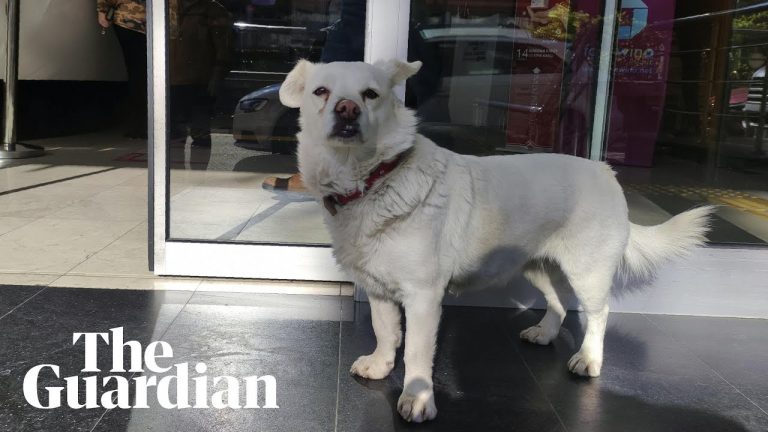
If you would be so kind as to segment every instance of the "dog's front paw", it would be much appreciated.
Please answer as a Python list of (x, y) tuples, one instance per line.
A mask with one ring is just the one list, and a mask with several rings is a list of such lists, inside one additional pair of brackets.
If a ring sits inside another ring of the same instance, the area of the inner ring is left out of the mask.
[(437, 409), (435, 404), (433, 390), (421, 390), (415, 394), (408, 393), (404, 391), (399, 398), (397, 407), (400, 414), (406, 421), (418, 423), (434, 419), (437, 414)]
[(572, 372), (578, 375), (592, 377), (598, 377), (600, 374), (602, 363), (602, 358), (593, 358), (579, 351), (571, 357), (568, 363), (568, 369)]
[(385, 378), (390, 373), (394, 366), (394, 361), (385, 359), (372, 353), (371, 355), (361, 356), (355, 361), (351, 367), (350, 372), (364, 378), (377, 380)]
[(558, 334), (551, 334), (551, 332), (547, 332), (541, 325), (537, 325), (528, 328), (524, 330), (520, 333), (520, 338), (531, 343), (542, 345), (548, 345)]

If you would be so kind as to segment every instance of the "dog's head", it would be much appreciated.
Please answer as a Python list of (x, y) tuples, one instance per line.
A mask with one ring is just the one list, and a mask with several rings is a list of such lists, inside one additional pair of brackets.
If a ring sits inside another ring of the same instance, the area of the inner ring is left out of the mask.
[(287, 76), (279, 91), (281, 103), (289, 107), (300, 108), (300, 123), (303, 131), (308, 131), (315, 137), (321, 136), (325, 137), (324, 143), (333, 147), (348, 147), (375, 146), (381, 130), (390, 130), (388, 123), (395, 121), (396, 110), (401, 104), (393, 92), (393, 88), (417, 72), (421, 66), (421, 62), (408, 63), (397, 60), (392, 60), (371, 65), (363, 62), (337, 62), (325, 64), (314, 64), (301, 59)]

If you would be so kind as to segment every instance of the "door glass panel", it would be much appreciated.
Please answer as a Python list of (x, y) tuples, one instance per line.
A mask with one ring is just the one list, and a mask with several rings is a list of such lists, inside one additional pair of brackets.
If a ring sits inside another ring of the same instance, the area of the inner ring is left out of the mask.
[(709, 238), (711, 242), (765, 244), (768, 240), (768, 168), (766, 124), (766, 48), (768, 44), (768, 4), (761, 1), (727, 0), (690, 1), (645, 0), (632, 2), (623, 0), (614, 60), (613, 82), (605, 157), (616, 169), (637, 217), (648, 223), (656, 223), (696, 205), (708, 203), (719, 205)]
[(328, 244), (329, 237), (322, 223), (321, 209), (303, 189), (297, 174), (295, 153), (298, 110), (282, 107), (278, 97), (279, 85), (298, 59), (304, 58), (312, 61), (363, 60), (366, 4), (364, 0), (319, 2), (310, 0), (169, 0), (169, 98), (170, 238), (224, 242), (247, 242)]
[(587, 156), (591, 133), (597, 65), (596, 59), (602, 22), (600, 15), (601, 0), (535, 0), (475, 2), (452, 2), (425, 0), (413, 0), (408, 52), (410, 60), (421, 60), (424, 64), (420, 72), (408, 82), (406, 104), (417, 109), (421, 121), (420, 131), (440, 145), (460, 153), (480, 155), (550, 152)]

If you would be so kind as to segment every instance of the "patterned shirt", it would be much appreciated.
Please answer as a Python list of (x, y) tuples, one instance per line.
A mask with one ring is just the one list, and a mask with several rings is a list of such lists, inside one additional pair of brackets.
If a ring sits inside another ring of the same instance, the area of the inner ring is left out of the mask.
[(105, 13), (111, 8), (114, 8), (114, 24), (127, 29), (143, 33), (146, 33), (146, 12), (145, 1), (139, 0), (97, 0), (97, 11)]

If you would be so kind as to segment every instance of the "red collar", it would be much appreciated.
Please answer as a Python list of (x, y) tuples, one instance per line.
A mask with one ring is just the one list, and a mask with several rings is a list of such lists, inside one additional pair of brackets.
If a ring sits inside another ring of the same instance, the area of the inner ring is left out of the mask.
[(402, 162), (408, 150), (397, 155), (393, 160), (380, 162), (365, 180), (365, 185), (363, 190), (357, 189), (345, 195), (335, 193), (328, 195), (323, 198), (324, 205), (331, 215), (335, 215), (337, 212), (335, 206), (340, 205), (342, 206), (361, 198), (376, 182), (390, 173)]

